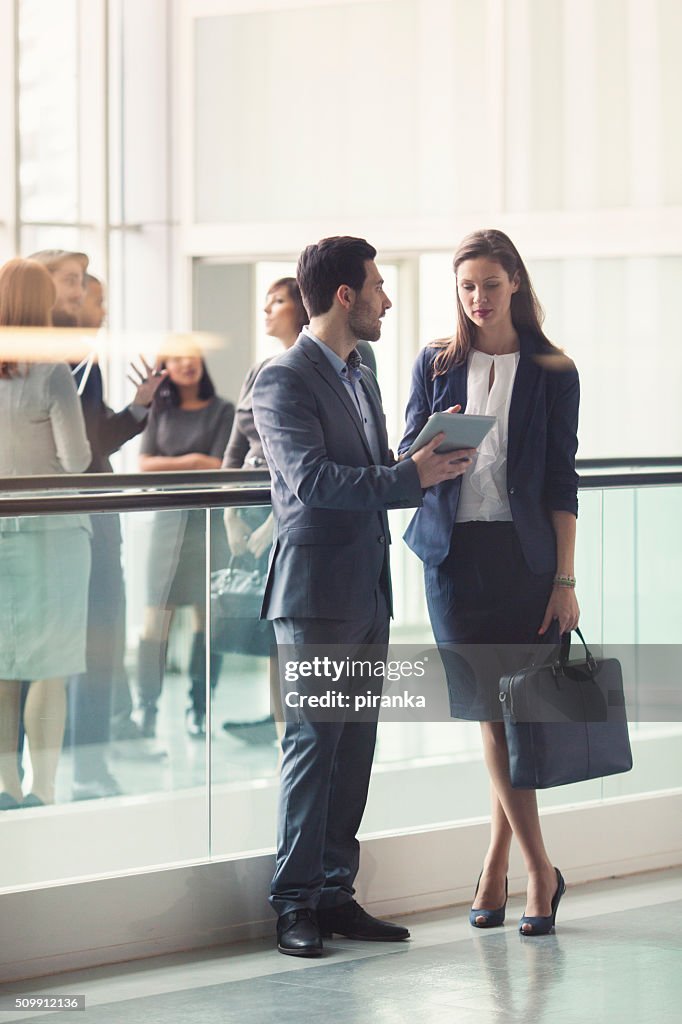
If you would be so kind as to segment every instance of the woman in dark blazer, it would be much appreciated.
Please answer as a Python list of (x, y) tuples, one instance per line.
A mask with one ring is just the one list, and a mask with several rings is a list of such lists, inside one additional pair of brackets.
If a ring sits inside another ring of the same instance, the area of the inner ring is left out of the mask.
[(406, 533), (407, 544), (424, 562), (426, 593), (432, 627), (445, 664), (451, 709), (454, 718), (481, 721), (485, 758), (492, 784), (492, 827), (490, 844), (475, 894), (469, 921), (477, 928), (503, 924), (506, 901), (508, 860), (512, 834), (518, 839), (528, 872), (527, 903), (519, 930), (525, 935), (545, 934), (552, 929), (565, 882), (547, 855), (541, 831), (535, 791), (512, 789), (509, 776), (508, 754), (498, 695), (499, 676), (527, 658), (531, 644), (555, 641), (578, 623), (579, 611), (575, 596), (574, 557), (577, 498), (576, 454), (579, 389), (576, 367), (542, 334), (542, 312), (521, 257), (509, 238), (498, 230), (478, 231), (464, 239), (455, 255), (458, 323), (454, 337), (428, 345), (419, 355), (414, 367), (401, 452), (406, 452), (432, 412), (444, 411), (494, 415), (498, 421), (482, 443), (470, 469), (464, 475), (428, 490)]

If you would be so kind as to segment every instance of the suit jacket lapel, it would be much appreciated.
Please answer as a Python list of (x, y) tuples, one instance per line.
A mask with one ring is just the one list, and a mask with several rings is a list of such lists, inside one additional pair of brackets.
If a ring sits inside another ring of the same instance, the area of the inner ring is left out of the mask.
[(329, 385), (342, 403), (350, 417), (363, 443), (369, 458), (373, 464), (374, 461), (357, 407), (350, 394), (347, 387), (343, 383), (329, 361), (319, 349), (316, 343), (304, 334), (300, 334), (296, 344), (300, 346), (325, 382)]
[(521, 337), (520, 356), (513, 387), (509, 413), (508, 438), (508, 467), (513, 466), (523, 443), (524, 435), (536, 390), (542, 371), (534, 358), (535, 352), (534, 346), (528, 341)]
[(362, 376), (361, 385), (368, 400), (376, 428), (383, 462), (388, 457), (389, 446), (388, 436), (386, 428), (385, 417), (379, 390), (371, 372), (367, 372)]

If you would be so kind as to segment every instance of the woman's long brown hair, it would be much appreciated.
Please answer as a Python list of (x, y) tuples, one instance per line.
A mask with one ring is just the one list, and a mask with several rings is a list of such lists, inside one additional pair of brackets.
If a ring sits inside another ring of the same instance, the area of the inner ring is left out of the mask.
[[(50, 274), (46, 268), (36, 261), (28, 259), (16, 258), (10, 260), (0, 268), (0, 327), (47, 327), (51, 325), (51, 311), (56, 298), (56, 290)], [(17, 373), (17, 363), (3, 360), (0, 353), (0, 378), (9, 378)]]
[[(501, 265), (511, 281), (518, 274), (519, 288), (511, 297), (511, 312), (512, 322), (518, 333), (531, 336), (537, 341), (539, 352), (556, 353), (560, 351), (551, 343), (542, 330), (544, 313), (534, 290), (527, 270), (518, 251), (507, 235), (496, 229), (474, 231), (463, 239), (454, 255), (453, 266), (456, 278), (460, 264), (471, 259), (484, 258)], [(457, 326), (455, 334), (451, 337), (433, 342), (433, 346), (440, 349), (433, 365), (433, 377), (445, 374), (452, 368), (465, 362), (476, 337), (476, 327), (467, 316), (457, 293)]]

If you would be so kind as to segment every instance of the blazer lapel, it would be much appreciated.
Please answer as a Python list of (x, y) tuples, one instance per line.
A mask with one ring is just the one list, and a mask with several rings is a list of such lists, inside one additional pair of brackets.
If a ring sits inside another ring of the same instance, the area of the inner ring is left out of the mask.
[(369, 458), (373, 464), (374, 461), (358, 410), (347, 388), (340, 379), (329, 361), (319, 349), (316, 343), (305, 334), (301, 334), (296, 344), (302, 348), (318, 373), (341, 401), (352, 421), (363, 443)]
[(382, 456), (382, 461), (385, 463), (388, 457), (389, 447), (389, 442), (386, 427), (385, 416), (379, 391), (372, 374), (367, 372), (367, 376), (363, 374), (360, 384), (369, 403), (376, 428)]
[(438, 404), (442, 406), (442, 411), (458, 404), (461, 406), (461, 412), (465, 413), (467, 402), (467, 376), (468, 366), (466, 362), (457, 367), (451, 372), (438, 379), (444, 380), (445, 386), (442, 399)]
[(520, 356), (513, 387), (509, 413), (508, 438), (508, 467), (512, 467), (519, 453), (523, 442), (525, 430), (536, 394), (537, 386), (541, 376), (541, 370), (534, 358), (535, 354), (534, 346), (522, 337), (521, 342)]

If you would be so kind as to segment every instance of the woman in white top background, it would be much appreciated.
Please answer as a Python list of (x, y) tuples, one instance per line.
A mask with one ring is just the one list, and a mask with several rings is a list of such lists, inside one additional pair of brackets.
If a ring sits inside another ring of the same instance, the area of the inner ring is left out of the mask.
[[(85, 670), (87, 594), (90, 568), (90, 524), (89, 515), (59, 515), (0, 518), (0, 811), (41, 805), (54, 802), (56, 773), (63, 740), (66, 706), (64, 678)], [(11, 355), (3, 357), (3, 340), (9, 333), (6, 328), (43, 328), (51, 326), (51, 310), (57, 293), (49, 271), (33, 260), (13, 259), (0, 269), (0, 477), (84, 472), (92, 459), (80, 403), (68, 364), (38, 362), (29, 350), (24, 361), (16, 361), (16, 333)], [(23, 716), (32, 769), (32, 791), (24, 796), (18, 772), (17, 745), (22, 681), (30, 681)]]
[[(573, 364), (545, 336), (541, 327), (543, 315), (521, 257), (510, 239), (497, 229), (474, 232), (462, 241), (453, 259), (457, 290), (457, 328), (453, 337), (427, 345), (416, 359), (406, 417), (406, 432), (398, 450), (405, 452), (434, 411), (494, 415), (497, 420), (465, 475), (428, 490), (404, 537), (424, 563), (426, 596), (432, 626), (446, 669), (452, 717), (481, 721), (485, 761), (491, 778), (491, 837), (469, 919), (475, 927), (489, 927), (504, 923), (508, 862), (512, 834), (517, 837), (528, 873), (527, 901), (520, 927), (522, 935), (545, 934), (551, 930), (565, 883), (546, 853), (540, 826), (535, 790), (515, 790), (510, 785), (507, 748), (498, 693), (500, 676), (509, 670), (509, 655), (537, 642), (553, 642), (578, 623), (579, 611), (575, 595), (574, 556), (577, 503), (576, 449), (579, 394), (578, 374)], [(466, 645), (466, 663), (457, 654), (457, 645)]]

